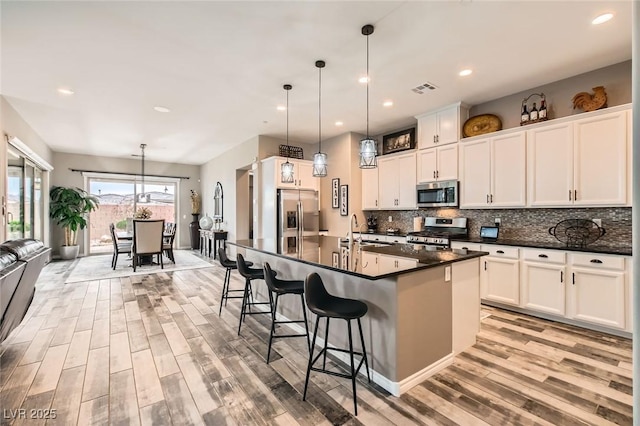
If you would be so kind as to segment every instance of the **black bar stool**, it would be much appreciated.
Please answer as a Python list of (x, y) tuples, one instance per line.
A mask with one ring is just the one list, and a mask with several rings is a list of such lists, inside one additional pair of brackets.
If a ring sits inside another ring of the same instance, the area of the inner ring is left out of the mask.
[[(240, 335), (241, 327), (246, 315), (265, 314), (271, 314), (272, 309), (271, 302), (254, 302), (251, 289), (251, 280), (264, 279), (264, 272), (262, 268), (250, 268), (245, 261), (243, 256), (241, 254), (237, 254), (237, 267), (239, 272), (245, 279), (244, 293), (241, 310), (238, 331), (238, 335)], [(255, 305), (269, 305), (270, 307), (269, 311), (251, 311), (251, 306)]]
[[(243, 298), (243, 296), (229, 296), (229, 292), (244, 292), (244, 289), (229, 289), (231, 271), (237, 269), (237, 265), (236, 261), (230, 260), (227, 256), (225, 251), (223, 247), (218, 248), (218, 255), (219, 261), (222, 266), (226, 268), (225, 276), (223, 284), (223, 288), (221, 294), (221, 299), (219, 311), (220, 316), (224, 301), (225, 307), (228, 299)], [(245, 261), (246, 266), (252, 266), (253, 262)]]
[[(367, 313), (368, 307), (365, 303), (359, 300), (343, 298), (331, 295), (326, 290), (320, 276), (314, 272), (306, 277), (304, 288), (305, 301), (309, 309), (317, 315), (307, 370), (303, 396), (303, 400), (306, 400), (306, 394), (311, 370), (341, 377), (352, 379), (353, 398), (355, 415), (357, 416), (356, 385), (356, 377), (364, 361), (369, 382), (371, 382), (368, 365), (364, 340), (360, 318)], [(347, 321), (348, 331), (349, 349), (333, 348), (327, 348), (329, 324), (330, 318), (343, 319)], [(326, 355), (328, 350), (343, 352), (350, 355), (351, 374), (345, 374), (326, 370)], [(322, 317), (326, 317), (325, 343), (324, 347), (314, 359), (313, 355), (319, 322)], [(351, 321), (357, 319), (362, 348), (362, 352), (353, 352)], [(312, 365), (323, 355), (323, 368), (316, 368)], [(354, 354), (362, 357), (358, 366), (354, 369)]]
[[(269, 264), (265, 261), (264, 268), (264, 274), (265, 280), (269, 289), (269, 298), (272, 305), (272, 321), (269, 338), (267, 358), (266, 362), (269, 363), (272, 344), (272, 340), (275, 338), (301, 337), (306, 336), (307, 340), (307, 347), (310, 347), (309, 333), (307, 319), (305, 304), (303, 296), (304, 290), (304, 281), (300, 280), (284, 280), (276, 278), (276, 274), (271, 268)], [(301, 304), (304, 320), (298, 320), (278, 321), (276, 320), (278, 301), (279, 296), (287, 294), (300, 295)], [(306, 334), (285, 334), (275, 335), (275, 326), (279, 324), (289, 324), (292, 323), (305, 323)], [(275, 292), (275, 301), (272, 297)]]

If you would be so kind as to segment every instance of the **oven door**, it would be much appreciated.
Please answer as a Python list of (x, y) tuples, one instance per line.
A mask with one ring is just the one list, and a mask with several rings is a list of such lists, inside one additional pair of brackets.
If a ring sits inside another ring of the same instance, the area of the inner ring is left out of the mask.
[(446, 181), (444, 182), (437, 182), (417, 185), (416, 190), (418, 207), (451, 207), (458, 206), (458, 181)]

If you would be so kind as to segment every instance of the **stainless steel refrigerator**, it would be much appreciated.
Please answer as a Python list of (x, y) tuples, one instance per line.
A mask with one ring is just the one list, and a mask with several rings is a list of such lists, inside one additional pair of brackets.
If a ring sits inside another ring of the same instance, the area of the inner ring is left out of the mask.
[(284, 254), (302, 254), (304, 244), (309, 241), (311, 237), (317, 237), (319, 232), (319, 203), (317, 191), (310, 190), (280, 189), (277, 193), (278, 219), (278, 252)]

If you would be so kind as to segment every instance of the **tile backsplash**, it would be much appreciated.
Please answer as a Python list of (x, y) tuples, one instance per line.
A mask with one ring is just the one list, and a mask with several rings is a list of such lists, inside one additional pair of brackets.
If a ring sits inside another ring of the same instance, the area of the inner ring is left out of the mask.
[[(480, 226), (493, 225), (495, 218), (501, 218), (500, 237), (507, 239), (520, 239), (538, 242), (557, 242), (554, 236), (550, 235), (548, 230), (559, 222), (566, 219), (601, 219), (602, 227), (607, 231), (595, 244), (604, 246), (621, 247), (632, 247), (632, 211), (630, 207), (621, 207), (617, 208), (521, 209), (482, 210), (449, 208), (427, 209), (404, 211), (365, 211), (366, 218), (371, 215), (378, 218), (378, 231), (383, 233), (389, 228), (396, 228), (403, 232), (409, 232), (413, 230), (413, 219), (418, 216), (425, 217), (429, 216), (450, 218), (457, 217), (468, 217), (469, 236), (479, 236)], [(389, 216), (393, 217), (392, 222), (388, 221)]]

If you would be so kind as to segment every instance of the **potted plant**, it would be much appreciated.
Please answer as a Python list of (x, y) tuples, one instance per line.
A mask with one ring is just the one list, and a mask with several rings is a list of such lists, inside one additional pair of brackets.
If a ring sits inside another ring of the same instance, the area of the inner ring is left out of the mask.
[(79, 188), (74, 188), (55, 186), (50, 190), (50, 217), (55, 220), (56, 224), (62, 227), (64, 231), (64, 244), (60, 249), (60, 255), (62, 259), (73, 259), (77, 257), (79, 249), (77, 242), (77, 231), (80, 229), (85, 229), (87, 225), (87, 215), (98, 207), (99, 201), (96, 197)]

